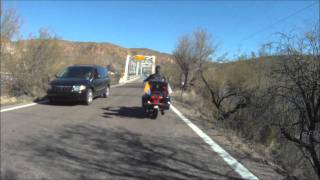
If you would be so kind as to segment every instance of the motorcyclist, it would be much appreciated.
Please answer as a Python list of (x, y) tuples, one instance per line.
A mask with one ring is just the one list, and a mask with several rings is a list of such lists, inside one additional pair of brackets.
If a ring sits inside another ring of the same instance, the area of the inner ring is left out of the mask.
[[(157, 65), (155, 69), (155, 73), (148, 76), (144, 81), (144, 83), (148, 82), (159, 83), (168, 83), (165, 77), (160, 74), (161, 67), (159, 66), (161, 65)], [(142, 98), (142, 101), (143, 105), (144, 105), (150, 96), (150, 94), (144, 94)], [(170, 104), (170, 97), (168, 91), (166, 92), (165, 103)]]
[(145, 82), (150, 81), (165, 82), (166, 82), (166, 78), (160, 74), (161, 66), (159, 65), (157, 65), (155, 69), (155, 73), (148, 76), (144, 81)]

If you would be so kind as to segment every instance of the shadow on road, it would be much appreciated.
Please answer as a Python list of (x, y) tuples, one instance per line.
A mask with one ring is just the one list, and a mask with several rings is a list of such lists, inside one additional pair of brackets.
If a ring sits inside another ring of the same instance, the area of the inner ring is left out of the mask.
[(104, 112), (102, 116), (103, 117), (108, 118), (112, 118), (112, 116), (116, 116), (128, 118), (136, 118), (140, 119), (147, 118), (147, 116), (143, 108), (138, 106), (130, 107), (120, 106), (122, 107), (113, 107), (101, 108), (105, 111)]
[(52, 106), (71, 106), (82, 105), (81, 103), (77, 102), (70, 102), (66, 101), (56, 102), (53, 103), (48, 101), (38, 101), (40, 102), (35, 102), (38, 104)]
[[(72, 106), (81, 105), (85, 105), (85, 103), (84, 102), (74, 101), (69, 101), (63, 100), (52, 102), (50, 102), (46, 96), (38, 100), (32, 101), (35, 103), (43, 105), (56, 106)], [(98, 98), (100, 97), (95, 97), (94, 100)]]
[[(204, 152), (203, 147), (198, 141), (192, 140), (188, 137), (170, 138), (172, 137), (160, 137), (143, 135), (130, 132), (125, 129), (108, 129), (87, 124), (83, 125), (74, 125), (63, 128), (54, 135), (42, 134), (30, 137), (28, 142), (21, 142), (20, 147), (19, 155), (24, 157), (29, 164), (47, 174), (44, 179), (122, 179), (240, 179), (229, 175), (233, 173), (224, 165), (214, 163), (212, 157), (208, 158), (208, 154)], [(32, 170), (23, 174), (35, 173)]]

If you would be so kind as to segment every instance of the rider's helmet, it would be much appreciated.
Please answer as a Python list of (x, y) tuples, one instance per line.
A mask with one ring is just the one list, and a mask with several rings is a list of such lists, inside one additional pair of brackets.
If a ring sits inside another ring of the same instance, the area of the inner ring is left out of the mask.
[(160, 69), (161, 69), (160, 65), (157, 65), (155, 69), (155, 73), (158, 74), (160, 74)]

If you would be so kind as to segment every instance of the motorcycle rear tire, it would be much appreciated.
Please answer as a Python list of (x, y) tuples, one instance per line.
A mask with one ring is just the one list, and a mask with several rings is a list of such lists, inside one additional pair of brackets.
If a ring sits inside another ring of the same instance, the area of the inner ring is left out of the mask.
[(151, 117), (152, 119), (156, 119), (158, 115), (158, 109), (154, 109), (152, 113), (151, 112)]

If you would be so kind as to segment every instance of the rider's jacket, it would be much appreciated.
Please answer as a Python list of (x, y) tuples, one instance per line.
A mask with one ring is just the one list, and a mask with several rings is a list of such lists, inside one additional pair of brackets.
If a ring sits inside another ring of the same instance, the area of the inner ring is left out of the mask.
[(146, 94), (150, 95), (151, 93), (151, 89), (150, 89), (151, 87), (149, 82), (160, 82), (167, 83), (167, 90), (166, 90), (168, 95), (172, 93), (172, 90), (170, 86), (165, 77), (160, 75), (161, 74), (153, 74), (151, 75), (147, 78), (144, 80), (144, 94)]
[(166, 78), (162, 76), (159, 74), (152, 74), (144, 80), (145, 82), (149, 81), (160, 82), (166, 82)]

